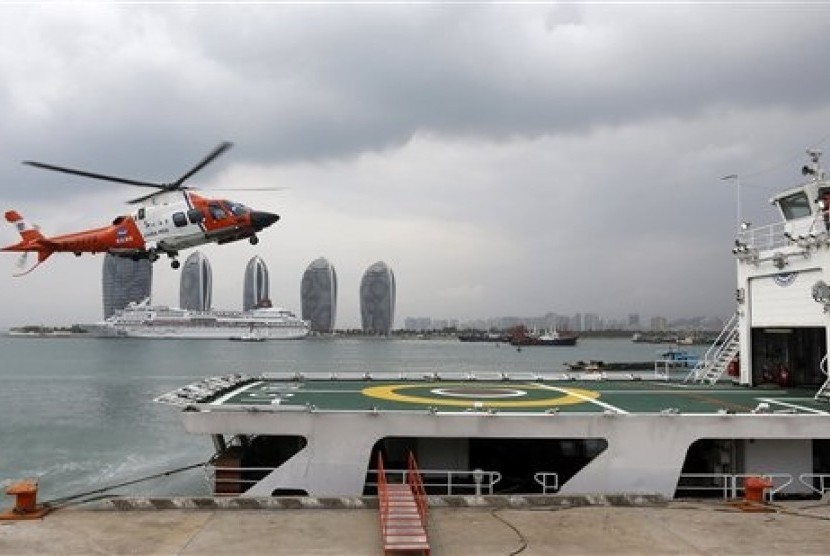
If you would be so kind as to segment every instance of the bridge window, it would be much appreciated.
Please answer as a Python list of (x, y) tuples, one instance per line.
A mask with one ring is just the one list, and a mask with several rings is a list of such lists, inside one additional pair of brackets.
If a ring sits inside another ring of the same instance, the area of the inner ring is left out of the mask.
[(790, 220), (807, 217), (812, 215), (809, 199), (803, 190), (788, 196), (778, 199), (778, 203), (781, 209), (783, 215), (786, 220)]
[(201, 210), (197, 209), (190, 209), (187, 213), (188, 218), (191, 223), (196, 224), (201, 223), (204, 219), (204, 215)]

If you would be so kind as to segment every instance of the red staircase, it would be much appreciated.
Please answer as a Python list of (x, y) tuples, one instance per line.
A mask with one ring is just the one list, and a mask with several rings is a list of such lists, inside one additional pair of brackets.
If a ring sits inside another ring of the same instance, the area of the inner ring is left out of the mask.
[(414, 457), (410, 452), (408, 459), (407, 481), (403, 483), (388, 483), (381, 454), (378, 454), (378, 494), (382, 540), (385, 554), (407, 552), (417, 552), (428, 556), (431, 551), (427, 530), (428, 522), (428, 504), (421, 476)]

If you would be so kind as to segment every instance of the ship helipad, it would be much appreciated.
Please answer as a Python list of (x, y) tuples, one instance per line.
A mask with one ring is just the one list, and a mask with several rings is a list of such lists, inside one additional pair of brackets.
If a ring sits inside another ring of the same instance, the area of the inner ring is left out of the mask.
[[(280, 495), (351, 496), (372, 493), (376, 480), (372, 463), (381, 453), (394, 470), (410, 452), (416, 453), (434, 488), (445, 493), (554, 492), (573, 494), (646, 493), (672, 497), (682, 492), (736, 490), (749, 472), (777, 477), (777, 492), (800, 494), (819, 492), (830, 429), (830, 405), (815, 396), (815, 388), (768, 384), (752, 387), (722, 382), (712, 386), (692, 382), (641, 379), (625, 374), (489, 375), (374, 373), (358, 377), (285, 373), (254, 377), (235, 375), (207, 379), (161, 396), (157, 401), (183, 407), (182, 418), (188, 432), (212, 436), (217, 453), (213, 462), (216, 493), (247, 496)], [(727, 470), (719, 461), (734, 461)]]
[(207, 403), (212, 406), (315, 410), (320, 411), (419, 411), (462, 412), (485, 411), (535, 413), (548, 413), (552, 411), (586, 413), (663, 413), (669, 410), (685, 414), (707, 414), (768, 412), (828, 415), (829, 404), (814, 400), (815, 388), (752, 388), (722, 383), (715, 388), (698, 384), (633, 380), (568, 380), (553, 378), (524, 381), (463, 379), (459, 380), (399, 380), (297, 379), (286, 377), (281, 380), (274, 378), (256, 379)]

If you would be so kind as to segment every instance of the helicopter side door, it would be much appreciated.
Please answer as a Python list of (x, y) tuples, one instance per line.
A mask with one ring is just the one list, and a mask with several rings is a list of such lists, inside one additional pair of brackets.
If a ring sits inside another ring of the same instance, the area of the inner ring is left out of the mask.
[(155, 243), (164, 250), (177, 250), (202, 244), (206, 242), (203, 224), (205, 217), (204, 212), (197, 208), (189, 208), (183, 203), (158, 207), (149, 206), (140, 208), (136, 215), (136, 220), (139, 224), (139, 228), (148, 243)]

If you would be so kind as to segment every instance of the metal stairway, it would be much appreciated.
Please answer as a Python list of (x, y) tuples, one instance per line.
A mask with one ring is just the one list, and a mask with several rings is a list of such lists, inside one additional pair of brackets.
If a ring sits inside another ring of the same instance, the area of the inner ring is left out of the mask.
[(378, 453), (378, 497), (381, 531), (384, 554), (408, 552), (415, 552), (428, 556), (431, 552), (428, 531), (428, 503), (420, 472), (411, 451), (408, 458), (408, 468), (405, 482), (401, 484), (388, 482), (386, 476), (382, 455)]
[(830, 375), (828, 372), (828, 356), (826, 353), (820, 363), (820, 369), (827, 378), (824, 383), (813, 398), (818, 401), (823, 401), (827, 402), (830, 401)]
[[(713, 344), (707, 351), (703, 357), (685, 378), (684, 382), (706, 383), (712, 385), (718, 382), (734, 358), (739, 355), (740, 347), (738, 329), (738, 315), (736, 311), (727, 323)], [(828, 386), (828, 396), (830, 396), (830, 386)]]

